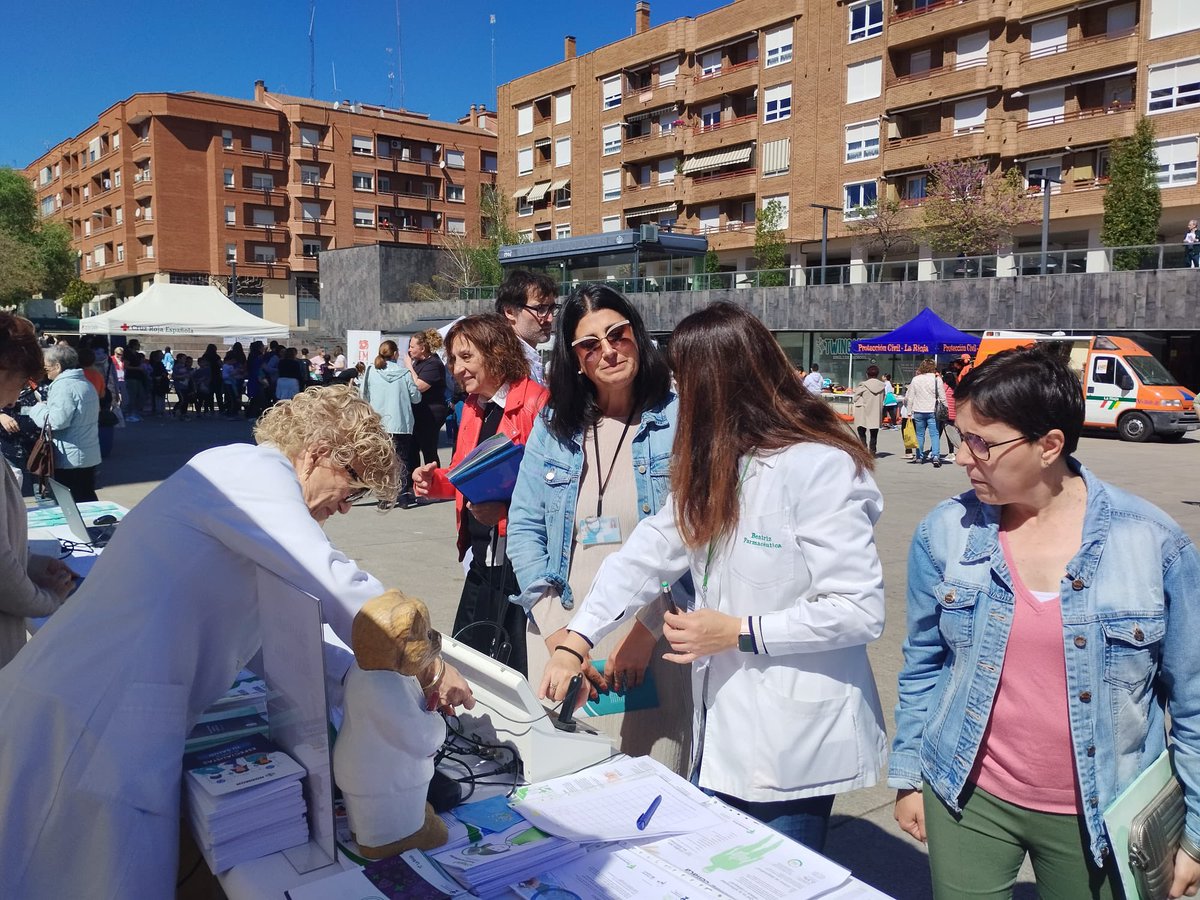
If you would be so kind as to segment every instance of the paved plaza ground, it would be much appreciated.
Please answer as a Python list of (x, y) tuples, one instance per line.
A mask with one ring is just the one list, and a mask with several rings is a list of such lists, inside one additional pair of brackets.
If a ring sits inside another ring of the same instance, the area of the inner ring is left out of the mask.
[[(423, 598), (431, 609), (435, 626), (446, 630), (452, 622), (463, 575), (455, 552), (453, 503), (440, 503), (382, 514), (371, 504), (364, 503), (327, 523), (327, 530), (335, 544), (387, 584)], [(905, 460), (898, 431), (882, 431), (876, 478), (885, 498), (885, 511), (876, 531), (885, 574), (888, 622), (883, 636), (869, 650), (890, 728), (905, 628), (905, 567), (910, 538), (918, 522), (937, 502), (968, 487), (964, 473), (955, 466), (908, 465)], [(893, 792), (881, 786), (838, 797), (827, 854), (867, 881), (900, 900), (929, 897), (930, 886), (923, 848), (897, 830), (891, 816)], [(1076, 456), (1097, 475), (1162, 507), (1196, 540), (1200, 540), (1200, 484), (1193, 483), (1200, 457), (1200, 437), (1189, 436), (1178, 444), (1129, 444), (1107, 437), (1085, 437)], [(116, 451), (100, 469), (100, 497), (132, 506), (196, 452), (206, 447), (251, 439), (248, 423), (215, 419), (184, 422), (150, 419), (118, 431)], [(1017, 898), (1035, 897), (1027, 868)], [(448, 461), (449, 449), (442, 447), (443, 461)]]

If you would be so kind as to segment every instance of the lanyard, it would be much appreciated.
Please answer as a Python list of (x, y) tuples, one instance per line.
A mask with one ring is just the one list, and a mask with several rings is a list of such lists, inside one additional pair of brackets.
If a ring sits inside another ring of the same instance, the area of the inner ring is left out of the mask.
[[(631, 410), (625, 422), (624, 427), (613, 453), (607, 473), (603, 479), (599, 480), (596, 518), (601, 516), (604, 493), (613, 473), (619, 452), (633, 420), (636, 410)], [(593, 437), (596, 457), (597, 475), (599, 479), (600, 450), (598, 439), (598, 425), (593, 424)]]
[[(707, 591), (711, 566), (714, 557), (716, 545), (715, 539), (711, 539), (709, 543), (707, 551), (704, 574), (702, 581), (702, 587), (706, 595)], [(749, 468), (753, 458), (751, 455), (746, 461), (739, 479), (737, 491), (739, 497), (748, 473)]]

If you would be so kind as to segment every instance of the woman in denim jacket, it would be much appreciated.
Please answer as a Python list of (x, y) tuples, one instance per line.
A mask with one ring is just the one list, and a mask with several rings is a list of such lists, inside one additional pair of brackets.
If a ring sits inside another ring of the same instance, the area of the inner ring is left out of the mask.
[[(669, 466), (678, 408), (666, 361), (652, 342), (636, 309), (619, 293), (599, 284), (575, 289), (566, 300), (557, 322), (553, 360), (549, 370), (550, 400), (527, 445), (511, 508), (508, 551), (523, 593), (511, 599), (529, 611), (528, 646), (530, 683), (539, 684), (547, 661), (562, 636), (578, 597), (587, 593), (600, 562), (618, 548), (639, 521), (662, 508), (669, 492)], [(685, 777), (690, 750), (691, 687), (688, 667), (669, 664), (661, 658), (670, 648), (662, 636), (663, 601), (660, 597), (594, 648), (590, 655), (604, 669), (605, 683), (621, 701), (617, 710), (591, 719), (589, 723), (612, 737), (622, 753), (651, 756)], [(600, 540), (588, 535), (588, 526), (615, 520), (619, 529)], [(674, 602), (685, 606), (691, 591), (676, 588)]]
[(1043, 897), (1121, 897), (1102, 814), (1107, 807), (1165, 746), (1164, 703), (1169, 704), (1174, 761), (1186, 795), (1185, 839), (1176, 857), (1171, 897), (1195, 893), (1200, 877), (1200, 662), (1195, 636), (1200, 625), (1200, 557), (1190, 539), (1160, 509), (1102, 482), (1072, 458), (1084, 420), (1082, 389), (1076, 376), (1050, 348), (1033, 347), (998, 353), (961, 380), (956, 393), (959, 445), (955, 461), (964, 468), (974, 489), (940, 505), (918, 526), (908, 560), (908, 627), (888, 782), (898, 790), (895, 816), (903, 831), (928, 843), (935, 898), (1008, 897), (1027, 852)]

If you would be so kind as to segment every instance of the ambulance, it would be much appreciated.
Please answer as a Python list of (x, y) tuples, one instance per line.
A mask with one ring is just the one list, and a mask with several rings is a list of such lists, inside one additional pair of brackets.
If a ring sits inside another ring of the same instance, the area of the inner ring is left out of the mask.
[(1057, 347), (1081, 380), (1085, 397), (1085, 428), (1115, 429), (1120, 439), (1142, 443), (1154, 435), (1165, 441), (1176, 441), (1200, 425), (1194, 405), (1196, 393), (1180, 385), (1164, 366), (1134, 340), (1120, 336), (1047, 334), (1011, 331), (985, 331), (975, 359), (976, 365), (995, 353), (1010, 348), (1046, 342)]

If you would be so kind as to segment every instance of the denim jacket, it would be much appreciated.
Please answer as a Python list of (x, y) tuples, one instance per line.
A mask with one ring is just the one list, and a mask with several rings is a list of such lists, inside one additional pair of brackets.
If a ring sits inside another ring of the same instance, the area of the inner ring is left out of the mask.
[[(1164, 702), (1169, 706), (1174, 763), (1185, 792), (1187, 835), (1200, 842), (1200, 642), (1200, 556), (1190, 538), (1160, 509), (1101, 481), (1072, 459), (1068, 463), (1085, 478), (1087, 500), (1081, 545), (1060, 583), (1069, 713), (1075, 765), (1092, 855), (1099, 865), (1110, 852), (1102, 816), (1107, 805), (1164, 750)], [(888, 782), (895, 788), (918, 788), (923, 781), (954, 811), (976, 760), (996, 691), (1014, 613), (1013, 581), (998, 541), (1000, 508), (982, 503), (970, 491), (937, 506), (914, 534), (908, 562), (908, 628), (896, 715), (896, 732)]]
[[(584, 456), (582, 431), (567, 442), (559, 442), (546, 428), (547, 410), (536, 424), (528, 441), (510, 506), (507, 551), (522, 592), (509, 598), (529, 612), (548, 588), (557, 588), (564, 608), (571, 609), (576, 605), (567, 580)], [(631, 444), (640, 521), (665, 506), (669, 490), (669, 469), (677, 415), (677, 396), (671, 392), (660, 404), (643, 411)], [(675, 597), (676, 603), (682, 606), (687, 598)]]

